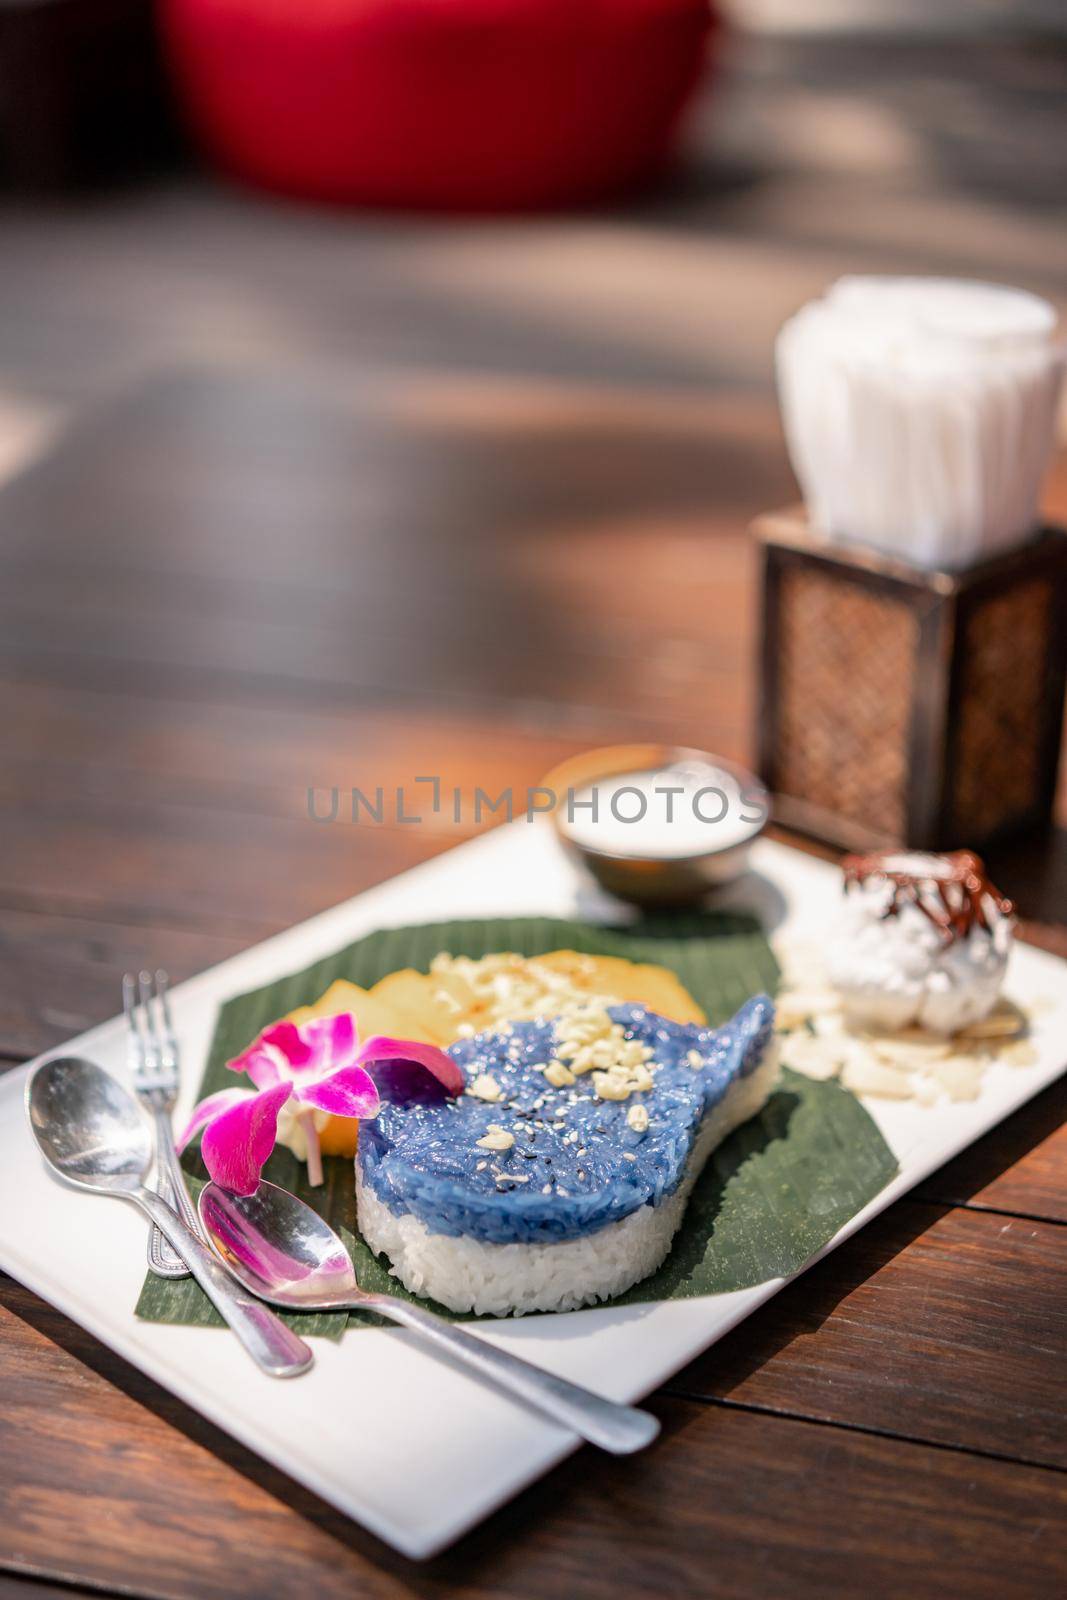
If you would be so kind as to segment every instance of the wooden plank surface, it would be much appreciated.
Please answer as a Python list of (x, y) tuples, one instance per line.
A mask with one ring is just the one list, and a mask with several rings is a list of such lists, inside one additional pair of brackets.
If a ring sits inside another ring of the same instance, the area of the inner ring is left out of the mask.
[(1067, 1084), (1062, 1080), (1022, 1108), (1014, 1116), (932, 1176), (917, 1191), (923, 1198), (1067, 1224)]
[(814, 1420), (1067, 1470), (1063, 1383), (1054, 1355), (1067, 1337), (1067, 1255), (1061, 1226), (964, 1208), (945, 1210), (907, 1198), (868, 1226), (861, 1239), (841, 1248), (768, 1304), (762, 1313), (697, 1359), (668, 1385), (671, 1392)]
[(447, 709), (486, 704), (539, 709), (543, 722), (563, 716), (676, 732), (734, 751), (747, 741), (752, 685), (737, 669), (753, 649), (755, 617), (746, 509), (754, 480), (778, 500), (793, 492), (767, 408), (704, 401), (644, 410), (588, 391), (525, 388), (471, 380), (386, 382), (340, 395), (321, 383), (308, 395), (290, 373), (206, 371), (164, 377), (78, 427), (63, 449), (7, 492), (0, 614), (0, 663), (17, 660), (19, 675), (239, 701), (264, 698), (321, 706), (372, 696)]
[[(163, 1597), (322, 1594), (505, 1596), (603, 1596), (605, 1572), (625, 1572), (631, 1592), (761, 1594), (935, 1593), (964, 1595), (1052, 1594), (1067, 1577), (1067, 1477), (1062, 1473), (865, 1432), (668, 1396), (653, 1404), (667, 1431), (658, 1452), (620, 1462), (585, 1450), (442, 1557), (419, 1568), (397, 1557), (150, 1384), (93, 1347), (83, 1334), (15, 1288), (4, 1295), (5, 1434), (0, 1479), (8, 1521), (4, 1533), (16, 1569), (91, 1584), (112, 1584), (120, 1562), (124, 1588)], [(65, 1491), (71, 1461), (77, 1461), (80, 1493)]]

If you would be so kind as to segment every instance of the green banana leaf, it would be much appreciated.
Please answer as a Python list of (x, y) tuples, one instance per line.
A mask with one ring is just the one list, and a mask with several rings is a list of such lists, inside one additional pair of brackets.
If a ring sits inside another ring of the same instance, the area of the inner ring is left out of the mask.
[[(662, 1267), (614, 1303), (629, 1304), (729, 1292), (795, 1272), (889, 1181), (898, 1169), (891, 1151), (859, 1101), (835, 1083), (818, 1083), (787, 1070), (765, 1109), (718, 1146), (696, 1186), (672, 1250)], [(220, 1013), (200, 1091), (204, 1095), (234, 1083), (224, 1064), (274, 1019), (316, 999), (338, 978), (368, 987), (402, 966), (425, 971), (439, 951), (475, 957), (500, 950), (531, 956), (562, 948), (658, 963), (673, 970), (714, 1022), (725, 1021), (749, 995), (777, 987), (778, 970), (765, 936), (754, 920), (742, 914), (711, 913), (651, 919), (619, 929), (541, 917), (448, 922), (375, 932), (299, 972), (226, 1002)], [(352, 1164), (342, 1158), (326, 1158), (324, 1185), (311, 1188), (304, 1167), (289, 1151), (277, 1148), (263, 1175), (307, 1201), (339, 1231), (352, 1255), (361, 1286), (413, 1299), (357, 1235)], [(220, 1326), (222, 1321), (194, 1281), (159, 1279), (148, 1275), (135, 1310), (145, 1320), (189, 1325)], [(371, 1325), (378, 1320), (358, 1313), (286, 1315), (285, 1319), (300, 1333), (339, 1337), (347, 1326)], [(197, 1150), (182, 1157), (194, 1195), (207, 1178)]]

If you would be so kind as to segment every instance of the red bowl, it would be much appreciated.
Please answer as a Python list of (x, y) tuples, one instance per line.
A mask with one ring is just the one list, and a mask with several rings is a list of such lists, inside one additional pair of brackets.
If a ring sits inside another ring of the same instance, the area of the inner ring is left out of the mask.
[(180, 95), (200, 140), (221, 165), (245, 179), (302, 196), (377, 206), (486, 210), (555, 207), (596, 199), (650, 179), (668, 157), (680, 114), (701, 76), (714, 17), (710, 0), (160, 0), (164, 39)]

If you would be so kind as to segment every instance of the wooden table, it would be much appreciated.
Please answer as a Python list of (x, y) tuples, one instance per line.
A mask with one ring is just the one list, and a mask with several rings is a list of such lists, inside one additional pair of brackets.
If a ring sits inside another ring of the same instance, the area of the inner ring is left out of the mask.
[[(574, 382), (397, 375), (366, 389), (221, 362), (167, 372), (96, 411), (0, 498), (0, 713), (4, 826), (0, 843), (0, 1052), (9, 1066), (116, 1011), (120, 971), (151, 960), (180, 978), (442, 849), (471, 831), (473, 790), (534, 783), (561, 756), (616, 737), (670, 737), (751, 758), (754, 595), (748, 516), (793, 494), (766, 400), (587, 389)], [(487, 1600), (611, 1594), (1040, 1596), (1067, 1586), (1067, 1436), (1063, 1358), (1067, 1314), (1067, 1140), (1061, 1084), (920, 1188), (665, 1386), (652, 1400), (666, 1435), (648, 1456), (620, 1463), (586, 1450), (429, 1566), (409, 1565), (212, 1427), (10, 1279), (0, 1288), (0, 1598), (89, 1590), (150, 1596), (469, 1596)], [(308, 820), (307, 788), (395, 786), (434, 772), (466, 795), (463, 821), (368, 827)], [(999, 863), (1041, 941), (1065, 949), (1060, 838)]]

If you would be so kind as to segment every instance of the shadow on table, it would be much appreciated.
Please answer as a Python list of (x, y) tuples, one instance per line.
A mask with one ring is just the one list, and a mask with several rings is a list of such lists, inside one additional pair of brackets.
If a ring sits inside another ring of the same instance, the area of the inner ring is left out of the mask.
[(1060, 1080), (1023, 1107), (1007, 1121), (933, 1175), (781, 1292), (774, 1301), (697, 1358), (664, 1386), (664, 1392), (683, 1398), (720, 1403), (799, 1337), (817, 1331), (873, 1273), (904, 1252), (951, 1210), (967, 1205), (970, 1197), (1023, 1159), (1061, 1126), (1067, 1115), (1067, 1081)]

